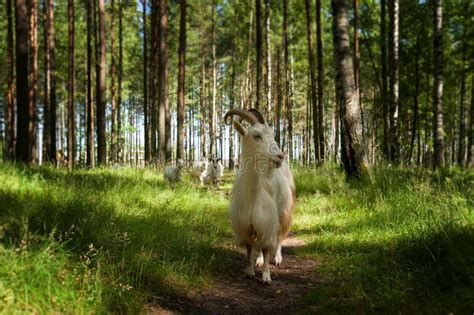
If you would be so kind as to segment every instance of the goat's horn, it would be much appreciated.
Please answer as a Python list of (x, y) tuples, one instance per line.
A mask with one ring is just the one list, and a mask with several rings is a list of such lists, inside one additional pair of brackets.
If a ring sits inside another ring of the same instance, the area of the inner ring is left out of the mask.
[(244, 109), (235, 108), (230, 110), (225, 114), (224, 119), (225, 123), (229, 126), (230, 122), (228, 122), (228, 118), (233, 115), (237, 115), (246, 120), (252, 125), (259, 122), (259, 119), (252, 112), (244, 110)]
[(252, 108), (248, 110), (249, 112), (253, 113), (261, 124), (265, 124), (265, 120), (263, 116), (259, 111), (259, 110)]

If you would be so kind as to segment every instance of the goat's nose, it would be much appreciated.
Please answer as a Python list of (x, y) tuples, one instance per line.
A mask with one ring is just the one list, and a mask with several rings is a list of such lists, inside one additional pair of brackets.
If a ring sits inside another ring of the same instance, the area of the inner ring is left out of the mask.
[(281, 160), (283, 160), (285, 156), (284, 153), (280, 153), (276, 156)]

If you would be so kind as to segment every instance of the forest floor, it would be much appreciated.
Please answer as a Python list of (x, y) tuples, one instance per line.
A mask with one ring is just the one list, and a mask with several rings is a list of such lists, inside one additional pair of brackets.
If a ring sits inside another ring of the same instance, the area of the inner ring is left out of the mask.
[(314, 271), (318, 264), (316, 260), (306, 258), (296, 255), (295, 250), (305, 245), (304, 241), (298, 238), (293, 233), (284, 241), (282, 251), (284, 263), (280, 266), (271, 265), (272, 285), (263, 285), (260, 280), (261, 268), (256, 267), (256, 277), (252, 279), (246, 278), (243, 274), (243, 270), (248, 264), (244, 250), (235, 249), (231, 257), (232, 265), (221, 274), (216, 276), (212, 286), (201, 290), (193, 290), (186, 295), (178, 298), (161, 299), (160, 304), (148, 303), (145, 309), (145, 313), (156, 314), (188, 314), (193, 313), (216, 314), (291, 314), (299, 309), (301, 298), (307, 294), (309, 290), (316, 287), (322, 280), (316, 277)]
[(271, 266), (273, 284), (266, 286), (260, 283), (258, 270), (256, 279), (243, 278), (243, 270), (247, 264), (244, 252), (235, 246), (229, 223), (228, 206), (234, 174), (227, 172), (220, 188), (201, 187), (186, 170), (183, 184), (173, 188), (166, 186), (158, 169), (115, 168), (79, 169), (72, 171), (45, 166), (30, 168), (0, 163), (0, 309), (5, 313), (115, 313), (128, 314), (151, 313), (256, 313), (260, 314), (303, 313), (473, 313), (474, 306), (474, 171), (452, 168), (434, 172), (422, 169), (406, 169), (383, 166), (373, 169), (371, 182), (354, 182), (346, 180), (342, 169), (330, 164), (317, 168), (292, 167), (296, 178), (297, 202), (291, 236), (284, 247), (282, 266)]

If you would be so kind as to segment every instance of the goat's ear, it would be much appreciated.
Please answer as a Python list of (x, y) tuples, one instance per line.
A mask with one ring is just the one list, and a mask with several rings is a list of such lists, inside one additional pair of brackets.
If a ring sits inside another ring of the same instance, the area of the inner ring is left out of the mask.
[(242, 136), (246, 136), (248, 133), (247, 129), (243, 127), (240, 123), (234, 120), (232, 123), (233, 124), (233, 128)]

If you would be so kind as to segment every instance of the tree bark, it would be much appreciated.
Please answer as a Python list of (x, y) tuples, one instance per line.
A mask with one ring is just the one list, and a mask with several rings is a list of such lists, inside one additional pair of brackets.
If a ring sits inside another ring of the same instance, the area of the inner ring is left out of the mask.
[(200, 146), (201, 153), (200, 155), (201, 159), (206, 158), (206, 147), (205, 124), (206, 115), (205, 96), (205, 75), (206, 71), (205, 67), (204, 46), (204, 35), (205, 34), (201, 33), (201, 46), (200, 57), (201, 61), (200, 88), (200, 97), (199, 102), (201, 123), (199, 124), (200, 134)]
[[(316, 89), (315, 66), (314, 57), (314, 53), (312, 35), (312, 28), (311, 9), (310, 0), (305, 0), (306, 18), (307, 34), (308, 56), (309, 63), (310, 85), (311, 96), (310, 98), (312, 106), (313, 112), (313, 135), (314, 135), (313, 139), (315, 148), (319, 148), (319, 143), (318, 116), (317, 100)], [(315, 160), (319, 162), (320, 156), (320, 149), (315, 150)]]
[[(318, 74), (317, 78), (318, 90), (318, 125), (319, 149), (319, 154), (320, 160), (324, 160), (325, 156), (325, 147), (324, 124), (324, 114), (325, 110), (324, 101), (324, 77), (323, 48), (322, 36), (321, 17), (321, 0), (316, 0), (316, 28), (317, 50), (317, 68)], [(314, 109), (313, 114), (314, 116)]]
[(30, 163), (37, 163), (38, 158), (37, 149), (37, 113), (36, 113), (38, 89), (38, 47), (37, 24), (37, 0), (29, 0), (29, 42), (30, 46), (29, 57), (29, 114), (28, 132), (29, 140), (29, 145), (28, 154)]
[(104, 0), (98, 0), (98, 33), (99, 31), (98, 47), (95, 48), (99, 50), (99, 59), (96, 63), (97, 86), (96, 90), (97, 106), (97, 127), (98, 157), (98, 164), (104, 166), (107, 162), (106, 130), (106, 71), (106, 47), (105, 10), (105, 5)]
[(178, 63), (178, 93), (177, 116), (177, 159), (185, 159), (183, 144), (184, 140), (184, 128), (185, 98), (185, 67), (186, 37), (186, 0), (181, 0), (180, 7), (180, 27), (179, 40)]
[(110, 3), (111, 8), (110, 13), (110, 29), (109, 33), (110, 39), (110, 65), (111, 63), (110, 72), (111, 84), (110, 88), (111, 96), (111, 127), (110, 150), (110, 161), (115, 164), (117, 160), (117, 114), (116, 91), (116, 79), (117, 71), (116, 67), (115, 46), (115, 0), (111, 0)]
[(360, 83), (360, 56), (359, 33), (359, 0), (354, 0), (353, 4), (354, 16), (354, 28), (353, 32), (354, 50), (354, 72), (355, 86), (359, 100), (359, 104), (361, 115), (362, 133), (362, 137), (364, 141), (365, 138), (365, 132), (364, 113), (362, 105), (362, 99)]
[(119, 54), (118, 77), (117, 114), (117, 156), (118, 162), (123, 163), (123, 146), (122, 123), (122, 101), (123, 79), (123, 5), (122, 0), (119, 0)]
[(210, 123), (209, 121), (210, 128), (209, 132), (210, 136), (210, 157), (216, 159), (216, 139), (215, 135), (216, 129), (216, 109), (217, 87), (217, 65), (216, 54), (215, 31), (215, 7), (216, 5), (215, 0), (213, 0), (212, 5), (212, 21), (211, 30), (212, 52), (212, 76), (213, 80), (212, 91), (212, 100), (210, 112)]
[(434, 38), (433, 42), (434, 56), (434, 79), (433, 102), (433, 117), (434, 121), (433, 124), (434, 132), (433, 130), (434, 144), (434, 168), (443, 167), (445, 163), (445, 149), (444, 136), (445, 136), (443, 124), (443, 104), (442, 100), (443, 96), (443, 52), (442, 29), (442, 0), (435, 0), (434, 5)]
[(29, 134), (29, 122), (30, 124), (29, 107), (30, 103), (29, 98), (28, 65), (28, 17), (26, 0), (17, 0), (15, 3), (15, 30), (16, 40), (15, 44), (16, 50), (16, 82), (17, 114), (17, 118), (16, 122), (17, 126), (17, 135), (15, 153), (16, 160), (27, 163), (30, 161), (29, 154), (29, 143), (30, 139)]
[(14, 97), (14, 62), (13, 49), (14, 45), (13, 38), (13, 21), (12, 2), (11, 0), (7, 0), (6, 4), (7, 18), (7, 67), (8, 71), (7, 76), (7, 86), (5, 96), (6, 112), (5, 110), (6, 130), (6, 134), (4, 155), (6, 160), (14, 160), (15, 140)]
[(260, 110), (262, 100), (263, 84), (263, 74), (262, 68), (263, 60), (262, 37), (262, 27), (261, 0), (256, 0), (255, 4), (256, 8), (256, 103), (255, 107)]
[(167, 0), (159, 0), (159, 60), (159, 68), (160, 78), (159, 82), (160, 90), (159, 121), (159, 144), (160, 148), (159, 155), (159, 160), (163, 165), (167, 160), (171, 159), (171, 142), (170, 144), (171, 129), (169, 108), (168, 87), (168, 48), (167, 39), (168, 25), (167, 4)]
[(387, 66), (386, 62), (387, 62), (386, 46), (387, 42), (386, 37), (386, 4), (385, 0), (380, 0), (381, 12), (380, 36), (381, 44), (380, 42), (381, 52), (381, 88), (381, 98), (383, 113), (383, 151), (386, 159), (390, 159), (391, 155), (390, 126), (389, 111), (389, 107), (387, 99)]
[(270, 13), (270, 0), (265, 0), (265, 40), (266, 46), (265, 44), (266, 50), (266, 81), (265, 79), (266, 87), (266, 92), (267, 104), (266, 108), (267, 118), (268, 121), (272, 121), (271, 112), (272, 114), (272, 78), (271, 55), (271, 45), (270, 41), (271, 23), (270, 18), (271, 20)]
[(410, 145), (408, 160), (410, 164), (412, 161), (413, 152), (414, 148), (415, 138), (418, 132), (419, 118), (418, 119), (419, 113), (419, 104), (418, 102), (420, 86), (419, 63), (420, 53), (421, 49), (420, 42), (420, 32), (417, 37), (416, 44), (415, 67), (415, 93), (414, 97), (413, 116)]
[(68, 34), (69, 42), (68, 40), (69, 54), (68, 77), (68, 100), (67, 137), (67, 152), (68, 168), (71, 169), (74, 167), (75, 155), (75, 130), (74, 91), (74, 71), (75, 64), (74, 49), (74, 35), (75, 31), (74, 26), (74, 0), (68, 0)]
[(471, 76), (471, 98), (469, 119), (468, 136), (467, 156), (467, 160), (466, 163), (468, 167), (474, 167), (474, 73), (472, 73)]
[(390, 151), (391, 153), (390, 160), (394, 162), (399, 162), (399, 153), (400, 155), (398, 128), (399, 104), (399, 0), (391, 0), (389, 4), (390, 32), (389, 58), (390, 62), (390, 131), (389, 129), (390, 137), (390, 142), (391, 146)]
[(274, 123), (276, 131), (275, 139), (279, 146), (282, 147), (281, 136), (281, 128), (280, 124), (281, 118), (282, 98), (281, 77), (281, 65), (280, 67), (281, 61), (281, 51), (280, 47), (277, 47), (276, 52), (276, 83), (277, 103), (275, 117), (275, 123)]
[(149, 88), (147, 71), (149, 66), (148, 61), (148, 56), (147, 43), (148, 39), (147, 34), (147, 15), (146, 13), (147, 1), (143, 0), (142, 7), (143, 5), (143, 60), (143, 98), (144, 120), (144, 158), (146, 163), (149, 163), (151, 158), (151, 135), (150, 120), (148, 88)]
[(466, 66), (465, 67), (466, 59), (466, 44), (464, 41), (462, 49), (462, 59), (461, 82), (460, 100), (459, 119), (459, 136), (458, 149), (457, 164), (461, 167), (465, 166), (466, 148), (466, 118), (467, 114), (466, 111), (467, 107), (465, 103), (466, 85), (466, 70), (465, 72)]
[(360, 118), (360, 109), (358, 105), (358, 96), (356, 92), (353, 71), (353, 63), (350, 51), (347, 10), (348, 5), (346, 0), (332, 0), (334, 48), (334, 56), (336, 69), (336, 91), (337, 99), (341, 113), (343, 128), (342, 143), (343, 141), (342, 154), (342, 159), (346, 173), (350, 177), (358, 177), (365, 176), (368, 172), (362, 138), (362, 134)]
[[(163, 143), (160, 139), (161, 132), (158, 125), (159, 113), (158, 106), (159, 108), (159, 75), (158, 70), (160, 50), (159, 45), (160, 45), (159, 41), (160, 19), (159, 5), (158, 1), (151, 1), (150, 33), (151, 37), (150, 39), (151, 43), (150, 54), (150, 69), (149, 73), (150, 105), (149, 103), (150, 111), (149, 115), (150, 117), (150, 151), (152, 161), (157, 161), (159, 157), (159, 152), (158, 143)], [(164, 129), (161, 135), (165, 135)]]
[[(235, 91), (236, 63), (235, 48), (236, 50), (235, 43), (235, 39), (233, 39), (232, 46), (232, 65), (231, 80), (229, 97), (230, 101), (229, 106), (229, 110), (232, 110), (235, 106), (234, 107), (235, 99), (235, 95), (234, 91)], [(229, 168), (230, 170), (234, 170), (234, 133), (233, 128), (230, 128), (229, 133), (229, 154), (228, 158), (229, 162)]]
[[(91, 167), (95, 167), (95, 160), (94, 119), (94, 112), (92, 90), (92, 64), (93, 60), (92, 47), (93, 16), (93, 10), (91, 1), (85, 1), (86, 8), (86, 12), (87, 44), (87, 52), (86, 89), (86, 99), (87, 125), (86, 136), (87, 140), (86, 153), (86, 164)], [(54, 0), (50, 0), (51, 2)]]
[[(286, 115), (288, 129), (287, 133), (289, 146), (289, 158), (292, 158), (291, 146), (292, 132), (292, 119), (291, 115), (290, 84), (289, 61), (288, 24), (288, 0), (283, 0), (283, 32), (284, 64), (285, 90), (284, 95)], [(285, 141), (283, 141), (283, 148), (285, 145)], [(285, 138), (286, 133), (284, 133)], [(318, 150), (319, 153), (319, 147)]]

